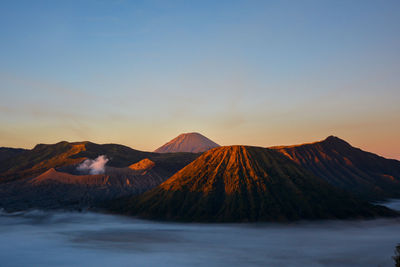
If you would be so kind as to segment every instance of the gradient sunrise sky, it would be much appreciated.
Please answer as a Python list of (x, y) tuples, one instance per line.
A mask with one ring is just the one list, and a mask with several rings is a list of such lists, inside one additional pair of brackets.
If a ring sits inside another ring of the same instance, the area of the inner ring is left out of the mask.
[(293, 1), (31, 1), (17, 1), (0, 2), (0, 146), (32, 148), (36, 143), (53, 143), (63, 140), (71, 141), (88, 140), (99, 143), (120, 143), (142, 150), (153, 150), (182, 132), (200, 132), (221, 145), (240, 144), (263, 146), (292, 144), (316, 141), (333, 134), (358, 147), (387, 157), (400, 159), (400, 1), (337, 0)]

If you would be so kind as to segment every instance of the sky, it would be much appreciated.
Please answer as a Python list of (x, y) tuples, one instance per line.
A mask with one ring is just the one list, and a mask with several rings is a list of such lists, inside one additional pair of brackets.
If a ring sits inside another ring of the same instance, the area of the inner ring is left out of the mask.
[(98, 143), (119, 143), (141, 150), (152, 151), (179, 134), (186, 132), (199, 132), (222, 145), (240, 144), (262, 146), (285, 145), (317, 141), (335, 135), (362, 149), (387, 157), (400, 159), (400, 1), (357, 0), (229, 1), (107, 1), (103, 0), (81, 1), (5, 1), (0, 1), (0, 146), (32, 148), (36, 143), (54, 143), (62, 140), (71, 141), (89, 140)]

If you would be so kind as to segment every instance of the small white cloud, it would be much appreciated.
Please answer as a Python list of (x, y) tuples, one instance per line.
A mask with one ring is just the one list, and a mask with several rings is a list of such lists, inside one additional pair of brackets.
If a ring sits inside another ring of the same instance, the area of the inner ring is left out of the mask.
[(96, 158), (97, 159), (91, 160), (93, 159), (87, 159), (77, 166), (77, 169), (79, 172), (93, 174), (91, 175), (98, 174), (104, 174), (105, 170), (105, 166), (106, 164), (109, 160), (105, 155), (101, 155)]

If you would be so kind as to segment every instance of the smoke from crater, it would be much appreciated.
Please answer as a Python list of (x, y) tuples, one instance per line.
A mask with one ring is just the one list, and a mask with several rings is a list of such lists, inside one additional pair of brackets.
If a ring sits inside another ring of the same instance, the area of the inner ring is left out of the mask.
[(105, 167), (106, 163), (110, 160), (105, 156), (107, 155), (101, 155), (94, 159), (87, 159), (77, 166), (77, 171), (81, 172), (82, 173), (93, 174), (91, 175), (98, 174), (104, 174), (105, 170)]

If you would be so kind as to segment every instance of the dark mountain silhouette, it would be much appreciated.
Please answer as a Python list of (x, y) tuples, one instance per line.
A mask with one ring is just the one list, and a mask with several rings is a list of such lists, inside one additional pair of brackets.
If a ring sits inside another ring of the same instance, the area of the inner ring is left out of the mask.
[(331, 136), (322, 141), (309, 144), (290, 146), (271, 147), (275, 150), (278, 151), (317, 176), (322, 178), (331, 184), (370, 200), (378, 200), (386, 198), (391, 198), (400, 197), (400, 161), (391, 159), (387, 159), (351, 146), (350, 144), (343, 140), (333, 136)]
[(154, 151), (154, 152), (161, 153), (185, 152), (197, 153), (203, 152), (216, 147), (220, 146), (206, 137), (198, 133), (184, 133), (175, 138)]
[[(63, 209), (96, 207), (103, 202), (116, 198), (138, 194), (157, 186), (199, 156), (199, 154), (189, 153), (170, 153), (166, 154), (138, 151), (122, 145), (110, 144), (101, 145), (88, 142), (77, 142), (73, 143), (62, 142), (49, 145), (43, 144), (37, 145), (34, 149), (23, 152), (0, 162), (0, 207), (9, 210), (20, 210), (32, 208), (42, 208), (46, 209), (59, 208)], [(83, 175), (76, 167), (86, 159), (94, 159), (103, 154), (110, 159), (107, 163), (104, 175)]]
[(26, 149), (16, 148), (4, 147), (0, 147), (0, 161), (13, 157), (23, 152), (27, 151)]
[(36, 145), (33, 149), (22, 153), (14, 157), (2, 161), (0, 165), (0, 182), (10, 181), (23, 178), (36, 176), (51, 168), (65, 166), (78, 163), (84, 160), (86, 158), (72, 158), (72, 156), (85, 149), (85, 143), (77, 143), (59, 142), (59, 143), (50, 145), (40, 144)]
[(198, 154), (188, 153), (176, 153), (162, 154), (135, 150), (126, 146), (114, 144), (104, 144), (102, 145), (89, 142), (77, 142), (71, 143), (63, 141), (55, 144), (38, 144), (34, 149), (26, 151), (15, 156), (4, 160), (0, 164), (0, 183), (19, 179), (35, 177), (52, 168), (58, 168), (70, 166), (74, 166), (88, 158), (93, 159), (101, 155), (106, 155), (110, 160), (106, 165), (114, 167), (127, 167), (132, 164), (141, 160), (147, 158), (153, 161), (157, 164), (158, 172), (167, 178), (199, 156)]
[(178, 172), (159, 186), (139, 196), (128, 201), (114, 202), (113, 209), (151, 219), (193, 221), (223, 222), (266, 221), (287, 221), (305, 219), (362, 218), (380, 216), (392, 216), (396, 213), (383, 207), (373, 205), (366, 202), (360, 201), (309, 172), (275, 150), (257, 147), (241, 146), (229, 146), (216, 148), (204, 153), (200, 157)]
[(0, 184), (0, 206), (8, 211), (23, 210), (34, 208), (51, 209), (69, 209), (96, 208), (104, 202), (117, 198), (135, 195), (142, 193), (157, 186), (169, 177), (163, 174), (164, 169), (157, 168), (155, 162), (145, 159), (125, 168), (109, 167), (105, 166), (105, 174), (88, 175), (90, 174), (78, 175), (76, 169), (71, 166), (62, 167), (57, 170), (52, 168), (38, 176), (33, 178), (27, 178), (7, 183)]

